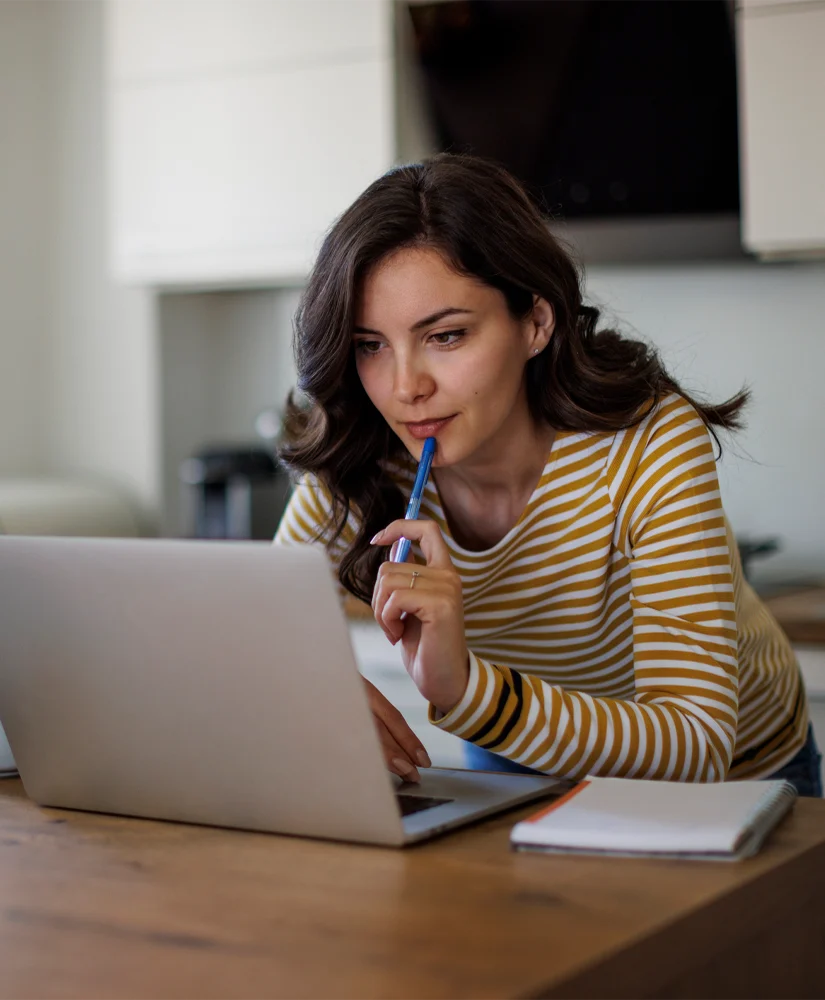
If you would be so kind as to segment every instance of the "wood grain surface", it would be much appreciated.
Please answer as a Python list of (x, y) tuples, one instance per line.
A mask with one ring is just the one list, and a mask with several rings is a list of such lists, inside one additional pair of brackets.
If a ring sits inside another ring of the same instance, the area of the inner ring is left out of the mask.
[(507, 845), (510, 826), (531, 809), (522, 809), (408, 850), (374, 848), (40, 808), (28, 800), (18, 780), (0, 781), (0, 994), (4, 997), (250, 997), (825, 996), (825, 802), (801, 800), (758, 857), (734, 864), (551, 856), (512, 852)]
[(825, 586), (814, 586), (789, 593), (780, 593), (765, 600), (766, 605), (782, 627), (792, 642), (796, 643), (825, 644)]

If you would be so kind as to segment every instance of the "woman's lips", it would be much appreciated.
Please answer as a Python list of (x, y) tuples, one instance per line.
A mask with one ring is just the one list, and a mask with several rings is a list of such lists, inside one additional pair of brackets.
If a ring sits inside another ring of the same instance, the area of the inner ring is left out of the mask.
[(455, 414), (447, 417), (434, 420), (418, 422), (406, 422), (405, 426), (413, 437), (417, 439), (424, 439), (428, 437), (435, 437), (455, 416)]

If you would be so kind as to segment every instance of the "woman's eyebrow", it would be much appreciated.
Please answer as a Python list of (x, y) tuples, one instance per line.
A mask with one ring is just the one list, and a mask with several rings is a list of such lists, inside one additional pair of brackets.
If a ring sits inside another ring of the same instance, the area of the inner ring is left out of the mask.
[[(432, 314), (416, 322), (410, 329), (411, 332), (416, 332), (431, 325), (448, 316), (459, 314), (463, 314), (467, 315), (472, 314), (472, 310), (455, 307), (447, 307)], [(355, 326), (352, 333), (373, 335), (380, 336), (380, 332), (365, 327)]]
[(458, 314), (471, 314), (471, 310), (454, 307), (447, 307), (420, 320), (411, 327), (411, 332), (415, 332), (421, 329), (431, 325), (448, 316)]

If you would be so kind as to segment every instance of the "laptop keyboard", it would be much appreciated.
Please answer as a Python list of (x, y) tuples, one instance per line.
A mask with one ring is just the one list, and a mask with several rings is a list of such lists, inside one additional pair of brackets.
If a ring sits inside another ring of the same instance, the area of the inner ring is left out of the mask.
[(402, 816), (406, 816), (444, 804), (454, 801), (453, 799), (432, 797), (400, 793), (396, 793), (396, 797), (400, 810)]

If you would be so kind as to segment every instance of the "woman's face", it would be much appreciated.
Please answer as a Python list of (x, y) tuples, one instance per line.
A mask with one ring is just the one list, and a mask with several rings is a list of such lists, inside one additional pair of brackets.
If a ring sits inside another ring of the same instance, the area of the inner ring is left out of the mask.
[(452, 270), (438, 252), (430, 249), (404, 249), (389, 257), (368, 274), (361, 290), (353, 336), (358, 374), (368, 397), (411, 453), (419, 457), (425, 437), (437, 437), (436, 466), (450, 466), (472, 459), (494, 458), (505, 453), (515, 434), (523, 433), (530, 419), (526, 398), (525, 365), (535, 351), (544, 349), (554, 326), (552, 308), (539, 298), (530, 317), (520, 320), (511, 317), (503, 293)]

